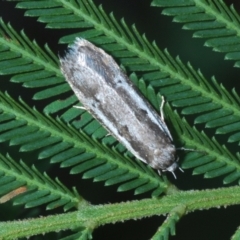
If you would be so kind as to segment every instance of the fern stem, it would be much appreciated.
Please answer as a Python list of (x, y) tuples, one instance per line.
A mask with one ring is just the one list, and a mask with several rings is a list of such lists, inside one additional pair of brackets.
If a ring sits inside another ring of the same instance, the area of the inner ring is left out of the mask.
[(209, 208), (240, 204), (240, 187), (236, 187), (213, 189), (198, 191), (180, 191), (174, 194), (165, 196), (160, 199), (155, 198), (151, 199), (147, 199), (122, 203), (101, 205), (87, 205), (79, 211), (34, 219), (30, 219), (21, 221), (5, 222), (0, 222), (0, 239), (13, 239), (21, 237), (27, 237), (42, 233), (43, 232), (59, 231), (69, 229), (84, 227), (92, 230), (101, 225), (123, 221), (131, 219), (138, 219), (155, 215), (160, 215), (170, 213), (178, 206), (185, 206), (186, 211), (185, 214), (198, 210), (209, 209)]

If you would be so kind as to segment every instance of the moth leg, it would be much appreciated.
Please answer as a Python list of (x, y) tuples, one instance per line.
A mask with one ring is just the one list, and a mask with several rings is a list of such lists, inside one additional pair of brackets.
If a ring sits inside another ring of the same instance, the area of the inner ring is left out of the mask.
[[(177, 179), (177, 178), (174, 172), (172, 170), (171, 172), (175, 179)], [(161, 172), (161, 170), (157, 170), (157, 171), (160, 177), (162, 175)], [(183, 173), (183, 171), (179, 166), (179, 168)]]
[[(171, 172), (175, 179), (177, 179), (177, 178), (174, 172), (173, 171)], [(184, 171), (180, 168), (178, 168), (182, 170), (180, 171)]]
[(182, 168), (178, 167), (178, 168), (181, 172), (185, 172), (184, 171)]
[(86, 108), (82, 106), (78, 106), (74, 105), (73, 107), (79, 109), (86, 110)]
[(182, 147), (178, 148), (175, 149), (178, 151), (185, 151), (196, 152), (200, 152), (207, 153), (204, 151), (194, 149), (190, 149)]
[(162, 121), (165, 122), (164, 119), (164, 114), (163, 109), (165, 102), (165, 100), (163, 96), (161, 96), (162, 102), (161, 100), (160, 112), (160, 116)]

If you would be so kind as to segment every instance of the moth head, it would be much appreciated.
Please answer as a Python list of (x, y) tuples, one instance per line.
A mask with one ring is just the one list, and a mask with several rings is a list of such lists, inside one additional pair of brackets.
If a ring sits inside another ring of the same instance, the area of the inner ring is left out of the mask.
[(172, 173), (175, 179), (176, 179), (176, 177), (175, 173), (174, 173), (177, 168), (179, 168), (177, 161), (178, 161), (178, 157), (176, 161), (177, 162), (172, 163), (169, 167), (163, 170), (164, 171), (168, 171)]
[(174, 163), (169, 166), (169, 167), (162, 171), (166, 171), (173, 172), (178, 168), (179, 168), (179, 167), (177, 162), (174, 162)]
[[(158, 169), (159, 174), (162, 170), (162, 172), (166, 172), (167, 171), (172, 173), (175, 178), (176, 178), (176, 175), (173, 173), (179, 168), (178, 163), (179, 158), (176, 155), (176, 149), (174, 145), (170, 144), (164, 148), (164, 151), (160, 150), (155, 150), (155, 156), (159, 156), (158, 161), (155, 162), (156, 166), (155, 164), (154, 168)], [(157, 153), (158, 151), (158, 155)]]
[(167, 171), (171, 172), (175, 179), (177, 178), (174, 172), (175, 172), (176, 169), (178, 169), (183, 172), (184, 172), (182, 168), (179, 167), (178, 163), (179, 157), (178, 159), (177, 157), (176, 162), (172, 163), (170, 166), (163, 170), (162, 169), (163, 172)]

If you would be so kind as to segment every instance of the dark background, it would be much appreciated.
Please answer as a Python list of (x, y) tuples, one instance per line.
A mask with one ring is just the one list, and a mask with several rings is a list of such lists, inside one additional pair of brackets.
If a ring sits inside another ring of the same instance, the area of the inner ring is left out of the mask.
[[(94, 0), (95, 5), (102, 4), (107, 13), (113, 11), (117, 20), (123, 17), (128, 24), (135, 24), (140, 33), (145, 33), (148, 39), (151, 41), (155, 40), (160, 49), (167, 48), (173, 57), (179, 56), (185, 64), (189, 61), (195, 69), (200, 68), (206, 78), (209, 79), (213, 76), (229, 90), (235, 87), (239, 94), (239, 69), (233, 68), (234, 61), (224, 61), (224, 54), (213, 52), (211, 48), (203, 47), (204, 39), (192, 39), (192, 31), (181, 30), (183, 24), (172, 23), (172, 18), (161, 15), (162, 9), (150, 7), (150, 1), (144, 0), (139, 1), (133, 0), (123, 0), (119, 1), (105, 0)], [(184, 217), (176, 226), (176, 231), (177, 235), (168, 239), (174, 240), (184, 239), (186, 240), (197, 239), (229, 239), (237, 228), (240, 222), (238, 216), (240, 208), (232, 206), (225, 209), (212, 209), (208, 211), (201, 211), (195, 212)], [(36, 21), (38, 19), (31, 17), (24, 17), (24, 10), (14, 8), (16, 3), (12, 2), (0, 1), (0, 14), (5, 22), (10, 22), (14, 29), (18, 31), (24, 29), (25, 33), (31, 40), (35, 39), (40, 46), (43, 46), (46, 42), (56, 54), (62, 53), (66, 49), (66, 45), (59, 45), (58, 40), (63, 36), (78, 31), (73, 29), (67, 30), (57, 30), (45, 29), (45, 25)], [(96, 183), (92, 184), (92, 180), (81, 180), (81, 176), (68, 176), (69, 169), (59, 169), (58, 166), (50, 166), (48, 173), (53, 178), (58, 176), (63, 183), (69, 187), (77, 185), (79, 191), (82, 196), (89, 201), (95, 204), (117, 202), (150, 197), (150, 195), (146, 194), (139, 196), (134, 196), (133, 192), (121, 193), (116, 192), (117, 186), (109, 187), (103, 187), (103, 183)], [(164, 216), (155, 217), (100, 227), (94, 232), (93, 239), (122, 239), (141, 240), (150, 239), (165, 218)], [(207, 180), (200, 176), (191, 176), (191, 171), (189, 170), (183, 173), (177, 172), (177, 180), (169, 177), (179, 188), (184, 190), (195, 189), (214, 188), (222, 186), (222, 178), (212, 179)], [(1, 86), (2, 91), (7, 89), (10, 95), (16, 98), (21, 95), (24, 100), (41, 111), (46, 104), (44, 101), (32, 101), (32, 97), (36, 90), (24, 88), (19, 84), (9, 83), (10, 76), (0, 76)], [(10, 220), (30, 216), (46, 215), (56, 213), (60, 210), (46, 212), (44, 208), (24, 210), (22, 206), (18, 207), (12, 207), (11, 203), (7, 203), (1, 209), (0, 220)], [(37, 159), (37, 153), (32, 153), (20, 154), (7, 144), (1, 144), (0, 147), (4, 152), (16, 152), (16, 159), (22, 158), (24, 161), (26, 158)], [(61, 236), (54, 233), (44, 236), (31, 237), (31, 239), (57, 239)], [(233, 3), (238, 12), (240, 12), (240, 2), (236, 0), (234, 1), (224, 1), (229, 5)], [(34, 162), (40, 170), (42, 169), (46, 170), (48, 163), (44, 162)], [(231, 144), (230, 148), (235, 148), (239, 146)], [(221, 142), (221, 135), (218, 140)], [(212, 134), (211, 129), (208, 134)]]

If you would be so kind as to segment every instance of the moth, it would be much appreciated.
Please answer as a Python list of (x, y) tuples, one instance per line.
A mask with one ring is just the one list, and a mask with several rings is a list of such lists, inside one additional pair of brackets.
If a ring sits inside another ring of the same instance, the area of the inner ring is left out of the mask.
[(83, 39), (77, 38), (64, 57), (60, 58), (61, 70), (67, 81), (77, 97), (87, 111), (105, 127), (111, 135), (119, 141), (132, 153), (139, 159), (149, 165), (160, 173), (162, 171), (171, 171), (175, 177), (174, 172), (178, 166), (176, 155), (176, 149), (173, 143), (172, 137), (164, 120), (161, 106), (161, 117), (144, 98), (111, 56), (88, 41)]

